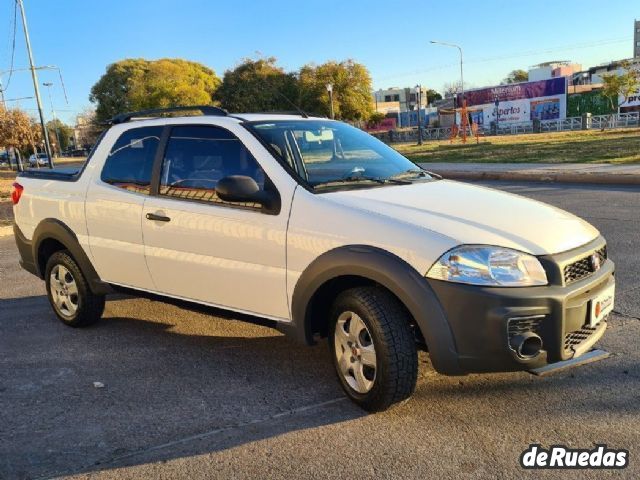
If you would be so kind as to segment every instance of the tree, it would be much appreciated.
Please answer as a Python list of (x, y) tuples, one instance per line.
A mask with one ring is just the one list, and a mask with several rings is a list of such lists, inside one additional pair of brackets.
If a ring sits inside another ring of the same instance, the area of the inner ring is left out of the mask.
[(76, 148), (81, 148), (90, 149), (96, 142), (101, 133), (105, 130), (105, 125), (100, 125), (97, 119), (95, 110), (87, 107), (83, 112), (76, 117), (76, 124), (74, 130), (74, 142)]
[(221, 82), (214, 71), (201, 64), (181, 59), (163, 59), (152, 61), (141, 59), (125, 59), (108, 66), (106, 72), (92, 88), (89, 100), (96, 104), (96, 115), (99, 122), (107, 120), (118, 113), (148, 109), (190, 105), (209, 105), (214, 103), (213, 96)]
[(448, 82), (443, 85), (443, 90), (445, 94), (445, 98), (453, 97), (454, 96), (461, 92), (461, 85), (460, 81), (456, 81), (454, 82)]
[(277, 60), (273, 57), (254, 60), (246, 59), (232, 70), (226, 71), (223, 77), (222, 83), (216, 92), (215, 98), (219, 101), (222, 107), (233, 112), (287, 111), (295, 109), (290, 102), (295, 103), (297, 96), (297, 80), (295, 74), (287, 73), (276, 64)]
[(6, 148), (13, 148), (27, 154), (30, 146), (32, 152), (36, 151), (36, 144), (39, 140), (39, 136), (38, 132), (40, 128), (25, 112), (18, 109), (6, 109), (0, 106), (0, 145)]
[[(621, 96), (623, 100), (618, 105), (619, 107), (626, 103), (630, 95), (640, 88), (640, 71), (633, 66), (629, 61), (623, 61), (620, 66), (624, 73), (620, 74), (606, 74), (602, 75), (603, 85), (602, 95), (609, 100), (612, 112), (616, 111), (614, 104)], [(609, 117), (609, 123), (612, 123), (614, 112)], [(604, 132), (605, 124), (602, 124), (602, 129)]]
[(310, 64), (302, 67), (299, 74), (300, 104), (304, 110), (318, 114), (329, 116), (331, 109), (330, 100), (326, 85), (331, 83), (333, 90), (333, 107), (335, 117), (344, 120), (367, 120), (373, 112), (373, 107), (371, 97), (371, 79), (368, 71), (364, 65), (349, 59), (341, 62), (332, 61), (319, 65)]
[(73, 133), (73, 129), (69, 126), (58, 119), (48, 121), (46, 125), (51, 143), (55, 142), (57, 147), (57, 151), (60, 152), (66, 151), (69, 147)]
[(376, 126), (386, 118), (386, 116), (384, 113), (375, 111), (369, 117), (367, 124), (370, 127), (374, 127)]
[(517, 69), (511, 71), (508, 75), (502, 82), (502, 84), (510, 84), (515, 83), (524, 82), (528, 81), (528, 72), (522, 69)]
[(438, 92), (432, 89), (428, 89), (427, 92), (427, 104), (431, 104), (435, 101), (440, 100), (442, 99), (442, 95)]
[(640, 70), (636, 68), (628, 61), (621, 62), (621, 67), (624, 73), (620, 74), (606, 74), (602, 75), (603, 85), (602, 95), (608, 99), (611, 105), (612, 110), (615, 109), (614, 101), (622, 97), (623, 101), (618, 104), (621, 106), (627, 102), (628, 98), (640, 88)]

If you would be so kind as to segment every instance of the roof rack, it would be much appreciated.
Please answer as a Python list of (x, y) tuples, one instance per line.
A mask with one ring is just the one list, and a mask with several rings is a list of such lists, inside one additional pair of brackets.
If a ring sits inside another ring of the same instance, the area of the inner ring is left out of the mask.
[(108, 123), (113, 125), (123, 123), (130, 121), (134, 118), (175, 112), (196, 111), (200, 111), (202, 115), (223, 116), (227, 116), (228, 112), (220, 107), (208, 106), (183, 106), (153, 109), (119, 114), (110, 119)]

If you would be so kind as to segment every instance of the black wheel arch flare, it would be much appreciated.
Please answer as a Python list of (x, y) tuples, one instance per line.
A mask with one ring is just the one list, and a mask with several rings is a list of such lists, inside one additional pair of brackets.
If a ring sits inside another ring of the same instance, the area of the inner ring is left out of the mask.
[(48, 241), (53, 240), (65, 247), (78, 264), (83, 274), (87, 280), (91, 291), (95, 294), (103, 294), (112, 293), (112, 288), (106, 283), (102, 281), (96, 271), (74, 232), (63, 222), (54, 218), (46, 218), (41, 221), (36, 228), (33, 235), (31, 245), (32, 256), (37, 273), (40, 278), (44, 278), (43, 260), (39, 257), (43, 254), (41, 247)]
[(350, 245), (333, 249), (319, 256), (303, 271), (294, 289), (291, 308), (292, 320), (290, 324), (279, 325), (284, 332), (307, 344), (313, 344), (312, 311), (312, 301), (317, 291), (329, 281), (345, 276), (355, 276), (367, 279), (386, 288), (398, 298), (413, 317), (426, 341), (434, 368), (439, 372), (451, 375), (464, 374), (458, 363), (458, 354), (452, 332), (443, 310), (434, 292), (424, 277), (410, 265), (398, 256), (379, 248), (365, 245)]

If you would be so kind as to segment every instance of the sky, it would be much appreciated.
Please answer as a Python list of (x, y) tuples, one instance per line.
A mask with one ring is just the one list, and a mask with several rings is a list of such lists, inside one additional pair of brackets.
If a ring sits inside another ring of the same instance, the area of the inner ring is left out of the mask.
[[(366, 65), (371, 73), (374, 89), (422, 85), (442, 91), (445, 83), (459, 80), (459, 57), (456, 49), (429, 44), (433, 40), (459, 44), (463, 48), (465, 87), (470, 88), (498, 84), (510, 71), (550, 60), (572, 60), (586, 67), (633, 56), (633, 18), (640, 18), (640, 0), (570, 0), (502, 1), (498, 0), (398, 2), (390, 0), (226, 0), (24, 0), (34, 57), (36, 65), (55, 65), (61, 69), (68, 98), (67, 102), (56, 70), (39, 71), (39, 83), (52, 82), (51, 99), (59, 118), (72, 124), (77, 113), (90, 107), (89, 92), (110, 63), (126, 58), (154, 59), (179, 57), (200, 62), (215, 70), (220, 77), (244, 58), (276, 57), (280, 66), (292, 72), (304, 64), (351, 58)], [(13, 34), (14, 0), (0, 0), (0, 71), (6, 100), (33, 96), (33, 85), (28, 71), (16, 71), (9, 79)], [(19, 12), (13, 68), (19, 69), (29, 66)], [(17, 105), (35, 115), (35, 100), (27, 99), (7, 104)], [(46, 86), (40, 88), (46, 117), (51, 118), (51, 107)]]

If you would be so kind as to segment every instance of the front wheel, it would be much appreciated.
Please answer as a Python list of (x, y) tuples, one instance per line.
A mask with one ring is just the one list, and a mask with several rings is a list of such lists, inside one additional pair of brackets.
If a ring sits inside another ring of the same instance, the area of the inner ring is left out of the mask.
[(418, 365), (415, 339), (410, 327), (410, 316), (395, 297), (385, 290), (377, 287), (358, 287), (346, 291), (339, 295), (333, 306), (329, 339), (329, 344), (337, 374), (343, 389), (352, 400), (366, 410), (371, 412), (385, 410), (390, 406), (411, 396), (416, 386)]
[(91, 291), (85, 278), (76, 262), (67, 251), (59, 251), (50, 256), (46, 266), (45, 280), (48, 298), (56, 315), (64, 324), (74, 327), (88, 326), (96, 322), (101, 318), (105, 305), (105, 295), (96, 295)]

